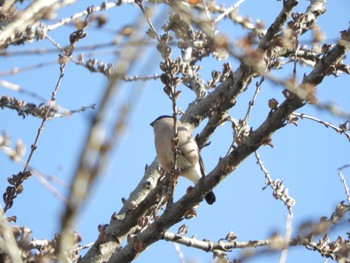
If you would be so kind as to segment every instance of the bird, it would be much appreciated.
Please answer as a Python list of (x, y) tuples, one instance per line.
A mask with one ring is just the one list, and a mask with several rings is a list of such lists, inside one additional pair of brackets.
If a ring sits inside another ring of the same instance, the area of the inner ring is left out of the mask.
[[(200, 179), (205, 176), (205, 170), (198, 146), (190, 131), (185, 127), (181, 121), (177, 120), (178, 143), (176, 147), (178, 151), (177, 162), (177, 168), (179, 169), (180, 175), (190, 180), (196, 185)], [(174, 136), (174, 120), (173, 116), (163, 115), (155, 119), (150, 125), (153, 127), (155, 139), (155, 146), (158, 160), (162, 168), (169, 173), (172, 171), (174, 159), (173, 143), (172, 140)], [(211, 191), (204, 197), (208, 204), (213, 204), (216, 200), (215, 194)]]

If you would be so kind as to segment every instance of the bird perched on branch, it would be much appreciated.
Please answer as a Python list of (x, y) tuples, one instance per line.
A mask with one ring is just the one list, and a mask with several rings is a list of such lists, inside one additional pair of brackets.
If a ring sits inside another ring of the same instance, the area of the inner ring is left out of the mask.
[[(205, 175), (205, 170), (198, 146), (190, 131), (178, 119), (177, 123), (178, 141), (176, 147), (178, 153), (177, 158), (177, 168), (179, 169), (180, 175), (184, 176), (195, 184)], [(150, 124), (154, 130), (156, 151), (158, 160), (162, 168), (169, 173), (172, 171), (174, 160), (174, 144), (173, 140), (174, 136), (174, 121), (173, 117), (164, 115), (159, 117)], [(205, 199), (208, 204), (212, 204), (215, 202), (216, 198), (212, 191), (205, 196)]]

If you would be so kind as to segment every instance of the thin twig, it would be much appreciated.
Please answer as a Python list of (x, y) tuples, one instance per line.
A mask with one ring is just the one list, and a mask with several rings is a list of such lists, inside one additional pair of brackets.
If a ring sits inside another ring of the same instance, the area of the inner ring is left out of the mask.
[(343, 183), (344, 188), (348, 203), (350, 206), (350, 196), (349, 189), (346, 182), (345, 178), (340, 170), (338, 170), (338, 174), (340, 178), (342, 183)]
[(346, 165), (342, 165), (342, 166), (338, 168), (338, 170), (342, 170), (350, 167), (350, 164), (344, 164)]
[(175, 247), (175, 251), (177, 252), (179, 259), (181, 263), (186, 263), (186, 260), (184, 255), (182, 251), (180, 246), (176, 243), (173, 243), (174, 247)]
[(287, 208), (291, 217), (293, 214), (292, 208), (295, 204), (295, 200), (291, 197), (288, 194), (288, 189), (284, 187), (283, 182), (278, 179), (276, 180), (272, 180), (270, 174), (270, 173), (265, 167), (258, 153), (258, 151), (255, 151), (254, 153), (258, 164), (262, 172), (264, 173), (266, 181), (266, 183), (265, 181), (266, 187), (262, 188), (264, 189), (269, 186), (272, 188), (273, 192), (273, 196), (277, 199), (281, 200)]
[(245, 0), (238, 0), (235, 4), (228, 8), (214, 20), (214, 23), (217, 23), (226, 16), (233, 11), (233, 10), (238, 8)]
[[(23, 181), (27, 179), (31, 174), (28, 169), (32, 158), (34, 153), (37, 148), (39, 140), (45, 126), (46, 121), (48, 120), (49, 114), (55, 103), (56, 99), (56, 94), (60, 86), (60, 84), (64, 74), (65, 63), (60, 64), (60, 74), (56, 85), (52, 93), (52, 95), (47, 107), (46, 112), (43, 117), (41, 124), (39, 128), (33, 144), (31, 145), (31, 149), (28, 156), (27, 160), (24, 165), (23, 171), (19, 173), (17, 177), (15, 176), (18, 180), (16, 182), (16, 187), (12, 186), (6, 190), (5, 196), (7, 197), (7, 202), (3, 210), (3, 213), (6, 213), (7, 210), (12, 207), (13, 201), (17, 196), (18, 194), (22, 192), (23, 187), (22, 186)], [(7, 192), (11, 187), (15, 192), (12, 194)]]
[(30, 152), (24, 168), (22, 173), (26, 172), (33, 155), (34, 152), (37, 148), (38, 142), (44, 128), (49, 115), (49, 113), (51, 109), (54, 105), (56, 100), (56, 95), (59, 88), (64, 75), (64, 71), (66, 64), (64, 63), (60, 65), (60, 72), (59, 77), (54, 90), (51, 97), (50, 101), (49, 101), (46, 113), (43, 119), (39, 128), (33, 144), (31, 146), (31, 150)]
[(51, 37), (47, 34), (45, 34), (45, 38), (51, 42), (58, 50), (58, 51), (63, 52), (64, 52), (64, 50), (58, 42), (57, 42)]
[(249, 102), (248, 107), (246, 114), (244, 118), (244, 124), (248, 124), (246, 123), (248, 122), (251, 110), (254, 104), (258, 94), (260, 92), (261, 86), (264, 81), (264, 76), (262, 76), (259, 82), (256, 82), (256, 87), (252, 100)]
[(332, 103), (317, 102), (315, 105), (315, 107), (321, 110), (327, 111), (331, 114), (335, 116), (349, 120), (350, 120), (350, 112), (347, 112), (343, 109)]
[(34, 169), (30, 169), (31, 172), (33, 176), (35, 176), (40, 183), (53, 194), (53, 196), (57, 198), (59, 200), (64, 203), (66, 203), (67, 199), (54, 187), (48, 182), (48, 181), (41, 173)]
[(345, 130), (334, 125), (329, 122), (326, 122), (319, 119), (315, 117), (307, 115), (306, 114), (293, 112), (292, 115), (297, 116), (295, 117), (299, 117), (302, 119), (308, 119), (324, 125), (326, 128), (330, 128), (337, 132), (337, 133), (342, 134), (349, 140), (350, 143), (350, 134), (347, 133), (346, 130)]
[[(15, 67), (9, 70), (0, 72), (0, 76), (16, 75), (16, 74), (28, 71), (35, 69), (39, 69), (50, 65), (56, 65), (57, 63), (57, 59), (55, 59), (55, 60), (43, 62), (44, 63), (37, 63), (32, 65), (21, 67)], [(57, 53), (57, 50), (56, 51)]]
[(298, 59), (298, 52), (300, 48), (298, 37), (299, 35), (298, 36), (297, 32), (293, 32), (295, 33), (294, 35), (295, 39), (294, 52), (294, 58), (293, 75), (293, 81), (296, 81), (297, 77), (297, 65), (299, 60)]
[(47, 26), (47, 30), (50, 31), (54, 30), (57, 28), (70, 23), (77, 19), (85, 16), (92, 13), (97, 12), (104, 11), (111, 8), (118, 6), (119, 6), (123, 3), (132, 3), (135, 1), (133, 0), (119, 0), (121, 1), (116, 1), (108, 3), (107, 2), (103, 2), (100, 6), (91, 6), (87, 9), (85, 9), (85, 10), (75, 14), (68, 18), (62, 19), (58, 22), (54, 24)]
[(90, 248), (94, 243), (95, 242), (93, 242), (83, 245), (81, 245), (73, 249), (72, 248), (72, 252), (80, 251), (84, 249)]
[(167, 241), (175, 242), (186, 246), (195, 248), (200, 249), (206, 251), (213, 251), (217, 250), (222, 251), (227, 251), (234, 248), (252, 248), (268, 246), (272, 240), (267, 239), (265, 240), (255, 240), (238, 242), (236, 241), (230, 241), (226, 242), (222, 241), (214, 242), (207, 240), (199, 240), (195, 238), (192, 238), (166, 231), (164, 234), (163, 239)]
[(143, 5), (141, 0), (135, 0), (135, 2), (139, 7), (144, 15), (145, 18), (150, 27), (150, 28), (154, 34), (154, 35), (159, 43), (161, 40), (150, 18), (150, 10), (146, 10)]
[[(292, 224), (293, 214), (288, 214), (285, 223), (286, 232), (285, 237), (285, 241), (286, 243), (290, 243), (293, 230), (292, 228)], [(282, 249), (281, 255), (280, 256), (279, 263), (285, 263), (287, 259), (287, 257), (289, 246), (286, 246), (286, 248)]]
[(108, 78), (118, 77), (118, 78), (127, 82), (154, 80), (160, 79), (158, 78), (161, 77), (157, 74), (150, 75), (146, 76), (139, 76), (135, 75), (133, 76), (129, 76), (126, 74), (117, 74), (115, 71), (115, 66), (110, 63), (106, 63), (102, 61), (100, 61), (94, 58), (90, 58), (85, 62), (82, 60), (77, 59), (73, 57), (71, 57), (71, 62), (72, 60), (75, 64), (83, 66), (91, 72), (97, 72), (101, 73), (107, 77)]

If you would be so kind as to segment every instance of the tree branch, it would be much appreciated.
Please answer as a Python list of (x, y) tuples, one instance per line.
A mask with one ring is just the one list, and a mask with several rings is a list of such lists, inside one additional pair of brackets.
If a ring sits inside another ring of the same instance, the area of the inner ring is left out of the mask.
[[(186, 211), (193, 207), (202, 200), (202, 196), (204, 196), (229, 174), (235, 170), (241, 162), (260, 147), (265, 139), (270, 137), (274, 132), (283, 127), (288, 123), (288, 118), (291, 113), (306, 104), (296, 96), (292, 99), (287, 99), (274, 111), (269, 114), (267, 118), (256, 131), (252, 132), (246, 139), (243, 144), (240, 145), (226, 157), (221, 159), (213, 170), (195, 186), (191, 192), (191, 198), (187, 195), (184, 196), (172, 206), (168, 206), (164, 213), (155, 220), (151, 225), (132, 240), (123, 248), (111, 257), (108, 263), (124, 262), (128, 262), (132, 260), (147, 247), (161, 238), (169, 227), (181, 221)], [(305, 77), (299, 88), (303, 88), (306, 84), (315, 86), (319, 84), (325, 76), (324, 72), (326, 72), (343, 58), (350, 47), (349, 43), (350, 37), (350, 30), (342, 31), (342, 39), (334, 48), (315, 68), (309, 75)]]

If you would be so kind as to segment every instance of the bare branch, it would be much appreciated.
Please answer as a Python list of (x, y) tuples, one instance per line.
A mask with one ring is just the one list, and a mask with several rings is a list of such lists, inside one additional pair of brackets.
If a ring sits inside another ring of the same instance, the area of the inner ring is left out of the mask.
[(265, 181), (266, 186), (262, 189), (266, 189), (268, 186), (272, 188), (274, 198), (281, 200), (287, 208), (289, 213), (290, 217), (293, 217), (293, 213), (292, 208), (295, 204), (295, 202), (294, 198), (290, 197), (288, 193), (288, 188), (285, 188), (282, 181), (278, 179), (274, 180), (271, 179), (270, 174), (265, 167), (258, 153), (258, 151), (255, 151), (255, 156), (257, 160), (257, 162), (260, 168), (263, 172), (265, 176), (266, 182)]
[(348, 134), (346, 129), (339, 127), (336, 126), (328, 122), (323, 121), (315, 117), (307, 115), (294, 112), (294, 113), (291, 114), (294, 116), (300, 117), (298, 118), (303, 119), (308, 119), (314, 121), (323, 125), (327, 128), (330, 128), (337, 132), (337, 133), (342, 134), (350, 141), (350, 134)]
[(345, 178), (340, 169), (339, 168), (338, 174), (340, 178), (342, 183), (343, 183), (344, 188), (348, 203), (349, 205), (350, 203), (350, 196), (349, 189), (346, 182)]
[[(72, 0), (67, 0), (58, 2), (53, 0), (39, 0), (30, 4), (21, 14), (15, 21), (11, 22), (5, 26), (1, 33), (0, 38), (0, 49), (4, 49), (9, 45), (15, 43), (21, 43), (25, 40), (32, 39), (34, 34), (37, 36), (42, 35), (44, 29), (39, 26), (35, 30), (33, 25), (40, 19), (48, 13), (53, 12), (58, 9), (72, 2)], [(32, 24), (31, 31), (27, 26)]]

